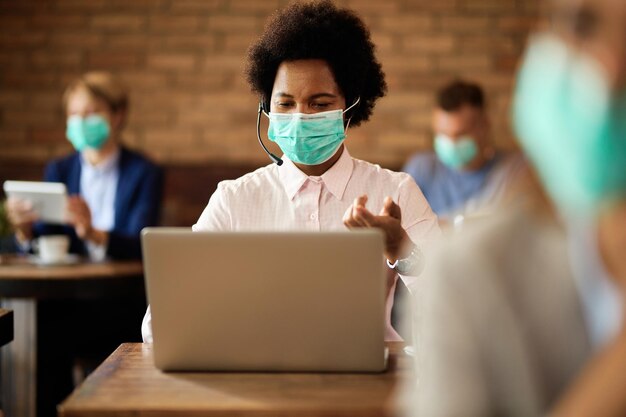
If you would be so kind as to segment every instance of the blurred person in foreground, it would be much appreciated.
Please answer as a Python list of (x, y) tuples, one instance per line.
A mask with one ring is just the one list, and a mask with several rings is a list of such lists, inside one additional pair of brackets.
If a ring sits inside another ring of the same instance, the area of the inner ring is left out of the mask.
[(524, 159), (520, 153), (506, 153), (495, 150), (492, 140), (483, 89), (477, 84), (461, 80), (456, 80), (442, 87), (437, 93), (436, 106), (432, 116), (432, 127), (435, 134), (433, 144), (434, 152), (419, 152), (406, 163), (402, 170), (413, 177), (439, 219), (442, 225), (455, 221), (460, 221), (465, 217), (488, 215), (500, 201), (509, 195), (509, 189), (518, 176), (526, 172), (527, 167)]
[[(409, 175), (390, 171), (351, 156), (344, 142), (348, 127), (355, 127), (368, 120), (378, 99), (385, 95), (386, 85), (381, 65), (376, 59), (368, 28), (352, 10), (338, 8), (330, 1), (316, 2), (295, 2), (275, 13), (268, 22), (262, 35), (249, 49), (246, 72), (249, 84), (260, 100), (257, 116), (257, 130), (262, 112), (269, 118), (268, 136), (283, 152), (282, 158), (269, 154), (274, 163), (234, 180), (221, 182), (195, 225), (193, 231), (305, 230), (312, 231), (345, 230), (349, 228), (374, 227), (382, 229), (385, 235), (385, 254), (388, 263), (386, 339), (400, 340), (390, 320), (398, 273), (408, 285), (416, 280), (421, 268), (425, 251), (439, 234), (437, 219), (418, 187)], [(145, 342), (151, 342), (151, 313), (147, 310), (142, 329)], [(311, 253), (311, 261), (315, 263), (315, 254)]]
[(626, 397), (623, 392), (626, 370), (626, 332), (623, 314), (626, 236), (626, 3), (621, 0), (554, 0), (550, 27), (531, 36), (519, 73), (514, 100), (514, 120), (519, 139), (541, 182), (533, 191), (526, 189), (526, 204), (508, 210), (446, 242), (431, 259), (424, 274), (424, 290), (416, 293), (415, 308), (419, 308), (416, 333), (417, 390), (411, 393), (415, 414), (427, 416), (544, 415), (626, 415)]
[(141, 259), (140, 232), (143, 227), (157, 225), (160, 210), (162, 191), (162, 170), (138, 153), (130, 150), (121, 144), (122, 131), (126, 124), (129, 102), (127, 89), (111, 74), (104, 72), (89, 72), (72, 82), (67, 88), (62, 99), (67, 116), (66, 136), (76, 151), (70, 155), (51, 162), (46, 166), (44, 180), (64, 183), (70, 196), (68, 200), (67, 226), (39, 223), (30, 201), (18, 199), (8, 199), (6, 203), (7, 215), (14, 229), (18, 247), (29, 251), (31, 240), (41, 235), (66, 234), (71, 238), (70, 252), (88, 256), (96, 261), (107, 257), (118, 259)]

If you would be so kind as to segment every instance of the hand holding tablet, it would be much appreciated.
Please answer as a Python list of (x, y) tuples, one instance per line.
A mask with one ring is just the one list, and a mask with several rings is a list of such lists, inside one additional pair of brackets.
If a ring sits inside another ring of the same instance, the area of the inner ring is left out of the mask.
[(19, 205), (22, 212), (27, 213), (29, 208), (32, 210), (33, 220), (39, 220), (50, 223), (57, 223), (62, 224), (67, 223), (66, 215), (67, 201), (67, 192), (64, 183), (46, 182), (18, 181), (8, 181), (4, 181), (4, 191), (8, 198), (21, 200), (21, 203), (13, 203)]

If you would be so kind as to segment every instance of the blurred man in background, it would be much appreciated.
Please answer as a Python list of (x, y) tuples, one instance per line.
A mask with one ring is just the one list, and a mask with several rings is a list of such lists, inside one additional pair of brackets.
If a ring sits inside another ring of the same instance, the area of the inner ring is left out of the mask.
[(432, 120), (434, 134), (434, 152), (418, 153), (409, 160), (403, 169), (413, 177), (443, 224), (459, 216), (487, 214), (492, 206), (501, 200), (505, 195), (513, 179), (525, 170), (525, 163), (520, 155), (506, 154), (496, 151), (490, 137), (490, 125), (486, 109), (484, 94), (480, 86), (466, 81), (458, 80), (443, 87), (437, 94), (437, 101)]

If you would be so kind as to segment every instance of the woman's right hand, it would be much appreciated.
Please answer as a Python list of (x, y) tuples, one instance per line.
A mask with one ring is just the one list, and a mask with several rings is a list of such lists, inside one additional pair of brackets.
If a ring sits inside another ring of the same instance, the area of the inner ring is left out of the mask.
[(38, 218), (37, 214), (33, 209), (32, 203), (30, 201), (13, 197), (6, 200), (5, 207), (8, 219), (14, 230), (19, 241), (29, 241), (32, 237), (32, 228), (33, 224)]

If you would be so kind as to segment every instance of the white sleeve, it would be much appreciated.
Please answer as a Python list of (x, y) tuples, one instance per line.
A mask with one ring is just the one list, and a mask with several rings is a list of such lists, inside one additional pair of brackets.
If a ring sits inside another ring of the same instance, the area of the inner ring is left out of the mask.
[(192, 227), (192, 231), (204, 231), (227, 230), (232, 230), (232, 225), (229, 200), (228, 199), (228, 193), (225, 188), (223, 183), (220, 183), (210, 199), (206, 207), (197, 221)]
[(153, 343), (152, 329), (151, 324), (151, 310), (149, 305), (144, 317), (142, 323), (141, 329), (143, 341), (145, 343)]

